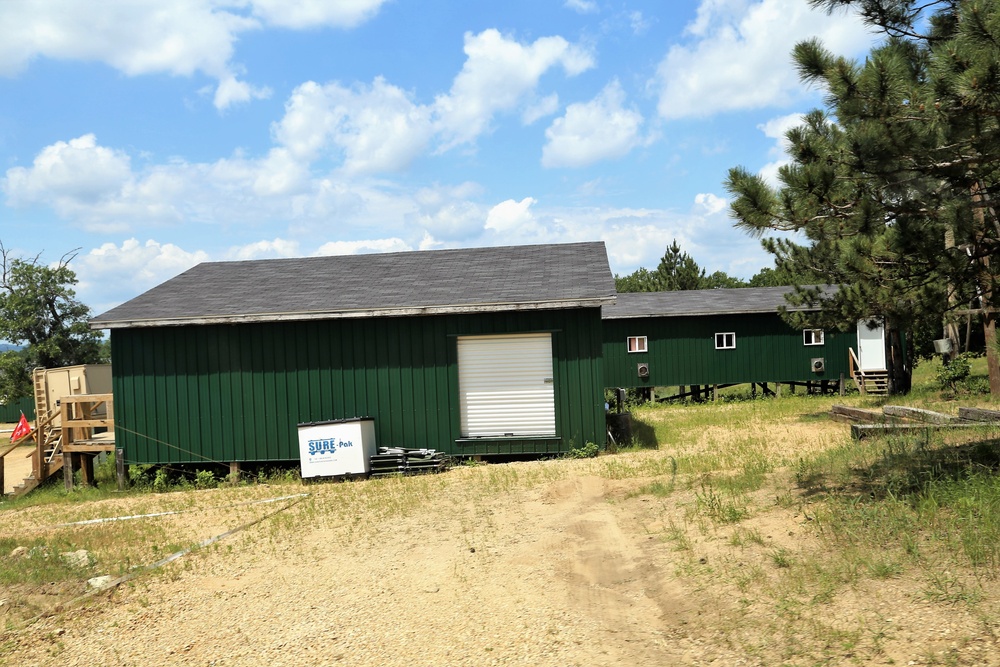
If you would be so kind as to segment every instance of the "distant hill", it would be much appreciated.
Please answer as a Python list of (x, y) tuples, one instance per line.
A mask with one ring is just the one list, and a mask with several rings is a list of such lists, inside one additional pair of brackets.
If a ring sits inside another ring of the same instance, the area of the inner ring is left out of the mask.
[(22, 347), (7, 343), (0, 343), (0, 353), (13, 350), (18, 350)]

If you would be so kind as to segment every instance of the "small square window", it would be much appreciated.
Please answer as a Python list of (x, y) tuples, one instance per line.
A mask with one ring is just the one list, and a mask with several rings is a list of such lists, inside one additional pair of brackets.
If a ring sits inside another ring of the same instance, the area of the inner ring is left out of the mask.
[(735, 349), (736, 345), (735, 333), (733, 332), (715, 333), (715, 349)]
[(647, 336), (629, 336), (627, 339), (627, 348), (629, 353), (634, 353), (647, 352)]
[(821, 329), (805, 329), (803, 332), (803, 341), (805, 346), (819, 346), (824, 345), (824, 331)]

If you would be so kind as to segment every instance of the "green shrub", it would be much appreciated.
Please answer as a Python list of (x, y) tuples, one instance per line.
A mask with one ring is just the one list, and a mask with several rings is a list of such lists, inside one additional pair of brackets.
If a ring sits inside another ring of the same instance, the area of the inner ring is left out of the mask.
[(582, 447), (570, 449), (566, 456), (569, 458), (579, 459), (588, 458), (593, 458), (597, 456), (599, 452), (599, 447), (595, 443), (589, 442)]
[(197, 470), (195, 476), (195, 488), (200, 489), (209, 489), (217, 487), (218, 483), (213, 472), (209, 470)]
[(942, 389), (949, 389), (954, 392), (957, 391), (960, 383), (964, 383), (968, 378), (971, 372), (970, 353), (962, 353), (949, 362), (942, 365), (936, 374), (936, 380)]
[(148, 464), (136, 464), (128, 466), (128, 476), (130, 485), (135, 488), (142, 489), (148, 489), (151, 483), (150, 472), (153, 466)]
[(156, 472), (152, 487), (154, 492), (161, 493), (167, 492), (170, 487), (169, 475), (165, 468), (159, 468)]

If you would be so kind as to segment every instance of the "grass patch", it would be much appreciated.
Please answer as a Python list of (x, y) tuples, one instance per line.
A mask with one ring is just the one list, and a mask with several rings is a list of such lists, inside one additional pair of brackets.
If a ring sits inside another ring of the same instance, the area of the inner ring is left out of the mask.
[(723, 524), (738, 523), (750, 517), (747, 499), (742, 496), (721, 493), (711, 485), (702, 484), (700, 492), (696, 493), (697, 510), (717, 523)]

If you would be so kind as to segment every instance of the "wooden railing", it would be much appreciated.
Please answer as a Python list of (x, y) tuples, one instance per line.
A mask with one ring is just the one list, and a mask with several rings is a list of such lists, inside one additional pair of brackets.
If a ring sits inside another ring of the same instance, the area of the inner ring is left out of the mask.
[[(93, 456), (102, 452), (115, 453), (118, 460), (122, 456), (115, 448), (113, 394), (84, 394), (61, 397), (61, 418), (63, 470), (66, 488), (71, 490), (73, 483), (73, 469), (78, 466), (82, 472), (83, 483), (89, 485), (94, 483), (93, 464)], [(123, 467), (120, 460), (117, 465), (119, 490), (123, 488), (124, 482)], [(108, 429), (103, 433), (94, 435), (95, 428)]]
[(866, 394), (865, 379), (864, 371), (861, 367), (860, 361), (853, 348), (849, 348), (849, 369), (851, 377), (858, 387), (860, 392), (862, 395)]
[[(62, 451), (66, 453), (77, 452), (114, 451), (114, 422), (112, 394), (85, 394), (61, 397), (61, 426), (63, 433), (63, 444)], [(93, 428), (106, 428), (109, 434), (109, 438), (93, 439)], [(102, 406), (106, 407), (103, 413), (99, 411)]]
[(45, 457), (45, 450), (50, 445), (55, 446), (54, 440), (50, 435), (53, 429), (53, 423), (59, 415), (59, 411), (55, 409), (40, 417), (37, 417), (35, 427), (32, 432), (35, 442), (35, 451), (32, 455), (32, 477), (40, 482), (49, 476), (48, 464), (52, 461), (53, 456)]

